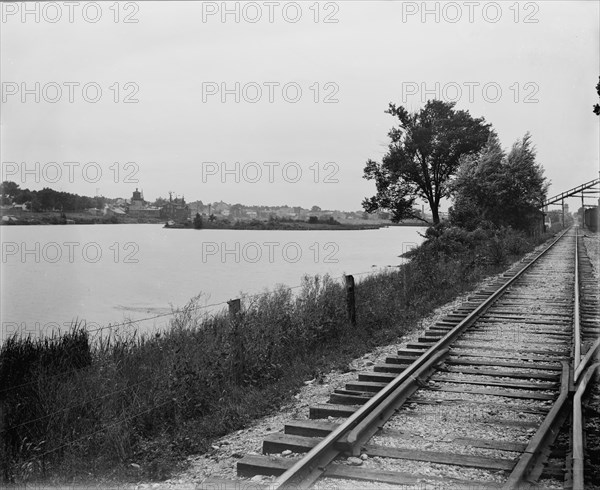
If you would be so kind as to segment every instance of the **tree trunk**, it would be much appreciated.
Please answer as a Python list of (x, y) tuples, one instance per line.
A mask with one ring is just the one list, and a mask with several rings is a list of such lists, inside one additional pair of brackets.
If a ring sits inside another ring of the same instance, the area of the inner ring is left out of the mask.
[(430, 204), (431, 211), (432, 213), (432, 217), (433, 223), (434, 225), (439, 224), (440, 221), (439, 216), (438, 206), (431, 203)]

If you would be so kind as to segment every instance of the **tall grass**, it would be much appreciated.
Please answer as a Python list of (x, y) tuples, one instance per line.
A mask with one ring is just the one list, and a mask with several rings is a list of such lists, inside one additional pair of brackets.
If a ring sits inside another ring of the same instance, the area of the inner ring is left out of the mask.
[(530, 250), (535, 244), (507, 229), (496, 235), (483, 231), (465, 232), (454, 229), (430, 229), (425, 244), (411, 254), (412, 260), (400, 268), (366, 277), (356, 284), (356, 327), (351, 327), (346, 320), (345, 291), (343, 285), (327, 276), (304, 277), (299, 293), (280, 287), (257, 296), (242, 298), (242, 310), (232, 318), (225, 312), (211, 316), (199, 313), (197, 297), (175, 314), (167, 331), (153, 335), (103, 336), (91, 340), (82, 325), (75, 325), (70, 333), (48, 339), (10, 338), (0, 350), (0, 426), (3, 442), (0, 454), (5, 482), (50, 481), (79, 481), (107, 477), (122, 481), (142, 478), (165, 479), (185, 455), (206, 451), (214, 438), (243, 427), (255, 418), (277, 409), (304, 381), (332, 368), (345, 368), (349, 360), (410, 330), (423, 315), (472, 287), (479, 280), (502, 269), (504, 263)]

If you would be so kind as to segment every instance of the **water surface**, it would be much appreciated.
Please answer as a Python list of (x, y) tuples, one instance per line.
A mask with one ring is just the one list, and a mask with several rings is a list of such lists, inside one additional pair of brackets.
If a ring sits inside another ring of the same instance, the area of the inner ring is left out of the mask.
[[(193, 297), (201, 293), (203, 304), (218, 304), (240, 296), (240, 292), (254, 294), (279, 284), (298, 286), (304, 274), (329, 274), (336, 278), (344, 274), (358, 274), (398, 265), (404, 260), (397, 256), (422, 240), (423, 227), (393, 227), (374, 230), (310, 231), (234, 230), (178, 230), (150, 224), (124, 225), (5, 226), (0, 229), (2, 245), (2, 314), (3, 338), (17, 328), (22, 333), (47, 333), (57, 325), (65, 325), (78, 318), (86, 321), (90, 328), (163, 314), (184, 305)], [(164, 325), (168, 317), (143, 322), (148, 328)]]

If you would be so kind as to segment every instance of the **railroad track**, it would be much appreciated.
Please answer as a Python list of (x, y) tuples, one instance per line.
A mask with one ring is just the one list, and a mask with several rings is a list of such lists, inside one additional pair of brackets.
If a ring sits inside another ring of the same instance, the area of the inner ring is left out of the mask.
[[(542, 251), (513, 266), (499, 280), (474, 295), (418, 338), (369, 372), (359, 372), (357, 380), (331, 393), (330, 402), (310, 407), (310, 419), (289, 421), (282, 432), (270, 435), (263, 442), (263, 455), (247, 455), (237, 463), (238, 477), (269, 475), (277, 479), (263, 482), (265, 488), (375, 488), (403, 486), (425, 487), (517, 488), (535, 483), (545, 486), (583, 488), (582, 458), (583, 444), (579, 400), (591, 375), (594, 353), (599, 347), (598, 286), (591, 274), (591, 264), (578, 244), (576, 228), (563, 234)], [(556, 439), (565, 421), (571, 422), (570, 437)], [(253, 482), (252, 489), (262, 485)]]

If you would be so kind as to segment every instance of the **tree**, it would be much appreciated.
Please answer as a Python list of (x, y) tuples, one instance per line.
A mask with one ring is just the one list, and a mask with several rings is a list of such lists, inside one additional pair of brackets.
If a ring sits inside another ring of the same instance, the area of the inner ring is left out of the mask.
[(11, 204), (14, 200), (20, 193), (19, 185), (14, 182), (10, 181), (5, 181), (0, 184), (0, 192), (2, 204)]
[(320, 212), (323, 210), (318, 206), (314, 205), (312, 206), (310, 211), (313, 212)]
[(454, 197), (454, 203), (450, 210), (450, 220), (455, 225), (471, 229), (484, 225), (507, 226), (527, 230), (540, 215), (539, 209), (546, 196), (548, 183), (543, 175), (543, 169), (535, 160), (536, 153), (531, 141), (531, 136), (528, 132), (521, 140), (515, 142), (508, 154), (502, 149), (496, 134), (492, 132), (485, 147), (476, 154), (464, 158), (451, 187)]
[(203, 220), (202, 216), (198, 213), (196, 213), (196, 214), (193, 221), (193, 225), (195, 229), (199, 229), (203, 228)]
[(419, 112), (409, 113), (404, 107), (391, 104), (386, 112), (398, 118), (400, 125), (396, 128), (392, 128), (388, 134), (391, 139), (387, 152), (380, 163), (369, 159), (364, 169), (364, 179), (375, 181), (377, 192), (375, 196), (363, 200), (363, 208), (370, 213), (380, 210), (391, 211), (393, 223), (408, 218), (416, 218), (425, 221), (413, 208), (418, 198), (427, 201), (431, 210), (434, 224), (439, 223), (439, 208), (441, 199), (449, 196), (449, 181), (458, 169), (461, 157), (477, 152), (484, 146), (490, 133), (490, 125), (486, 124), (483, 118), (473, 119), (468, 111), (454, 110), (454, 104), (432, 99)]
[[(596, 115), (600, 116), (600, 104), (595, 104), (593, 107), (593, 111)], [(599, 97), (600, 97), (600, 81), (599, 81), (597, 85), (596, 86), (596, 90)], [(600, 76), (599, 79), (600, 80)]]
[[(547, 216), (550, 220), (552, 224), (558, 223), (562, 225), (563, 217), (562, 209), (555, 209), (547, 211)], [(573, 216), (568, 212), (564, 212), (564, 218), (565, 226), (571, 226), (574, 222)]]
[(232, 217), (241, 217), (244, 209), (244, 205), (238, 203), (237, 204), (233, 204), (230, 208), (230, 213)]
[(18, 194), (13, 200), (14, 203), (19, 204), (23, 204), (27, 203), (31, 201), (33, 197), (33, 193), (29, 189), (25, 188), (27, 189), (20, 189)]
[(37, 191), (36, 195), (39, 201), (41, 209), (45, 211), (60, 208), (60, 204), (58, 203), (58, 199), (57, 192), (50, 188), (45, 187), (41, 191)]
[(160, 197), (158, 197), (154, 202), (152, 205), (155, 207), (157, 207), (162, 208), (168, 201), (167, 199)]

